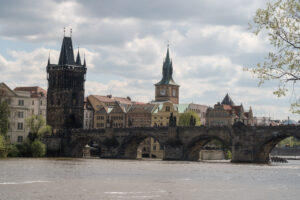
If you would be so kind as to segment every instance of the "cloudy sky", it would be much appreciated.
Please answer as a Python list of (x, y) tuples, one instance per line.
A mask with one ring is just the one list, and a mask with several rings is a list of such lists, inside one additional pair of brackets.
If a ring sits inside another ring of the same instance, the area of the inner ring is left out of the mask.
[(300, 119), (299, 115), (293, 115), (289, 110), (289, 105), (293, 97), (289, 95), (279, 99), (272, 94), (278, 83), (270, 82), (258, 87), (258, 80), (247, 72), (243, 71), (243, 67), (252, 67), (266, 57), (271, 48), (266, 37), (262, 35), (256, 36), (248, 28), (257, 8), (265, 7), (266, 0), (184, 0), (93, 0), (71, 1), (49, 0), (42, 1), (36, 0), (0, 0), (0, 82), (5, 82), (9, 87), (37, 85), (47, 89), (46, 70), (47, 60), (50, 52), (51, 63), (57, 63), (60, 48), (63, 36), (63, 27), (66, 27), (66, 35), (69, 36), (69, 28), (73, 29), (72, 39), (76, 53), (78, 45), (81, 56), (85, 54), (88, 68), (86, 86), (86, 95), (93, 94), (105, 95), (110, 93), (115, 96), (130, 96), (133, 100), (147, 102), (154, 99), (154, 84), (160, 80), (162, 75), (162, 66), (168, 40), (170, 44), (170, 54), (173, 61), (174, 73), (174, 79), (180, 86), (180, 103), (187, 103), (192, 102), (212, 106), (223, 99), (227, 92), (236, 104), (243, 104), (246, 110), (251, 106), (256, 116), (268, 116), (278, 119), (285, 119), (289, 116), (293, 119)]

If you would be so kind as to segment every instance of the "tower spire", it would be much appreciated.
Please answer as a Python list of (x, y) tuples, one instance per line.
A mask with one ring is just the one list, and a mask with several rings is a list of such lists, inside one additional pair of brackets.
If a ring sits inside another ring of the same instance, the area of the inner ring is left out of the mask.
[(75, 64), (74, 60), (74, 56), (73, 49), (72, 41), (71, 37), (66, 37), (66, 35), (63, 39), (59, 60), (59, 65), (73, 65)]
[(81, 60), (79, 51), (79, 47), (78, 45), (78, 49), (76, 61), (75, 63), (78, 65), (81, 65)]
[(50, 49), (49, 51), (48, 62), (48, 67), (50, 64)]
[(84, 54), (84, 59), (83, 66), (86, 67), (86, 63), (85, 52)]

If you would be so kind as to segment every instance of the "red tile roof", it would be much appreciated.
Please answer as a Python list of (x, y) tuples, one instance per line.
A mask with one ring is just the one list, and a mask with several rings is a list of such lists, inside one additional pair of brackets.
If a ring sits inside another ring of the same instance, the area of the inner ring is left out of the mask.
[(45, 96), (46, 98), (47, 92), (47, 91), (42, 88), (38, 86), (34, 86), (30, 87), (17, 87), (13, 90), (16, 91), (27, 91), (31, 93), (31, 97), (34, 98)]
[(114, 97), (109, 95), (105, 96), (97, 95), (91, 95), (93, 96), (97, 99), (102, 102), (108, 103), (117, 101), (118, 102), (122, 104), (132, 104), (132, 100), (131, 102), (130, 98), (116, 97)]

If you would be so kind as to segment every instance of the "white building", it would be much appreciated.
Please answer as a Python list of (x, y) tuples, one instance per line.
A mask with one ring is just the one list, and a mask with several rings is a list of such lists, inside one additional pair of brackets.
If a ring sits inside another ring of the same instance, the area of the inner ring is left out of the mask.
[(268, 126), (272, 125), (272, 122), (271, 117), (254, 117), (254, 124), (257, 126)]
[(83, 129), (92, 129), (93, 127), (94, 112), (93, 108), (89, 102), (87, 98), (85, 98), (84, 101), (84, 118)]
[[(34, 114), (42, 114), (45, 119), (46, 113), (46, 95), (45, 90), (38, 87), (32, 87), (16, 88), (15, 90), (11, 90), (5, 83), (0, 83), (0, 94), (2, 95), (2, 99), (8, 103), (10, 111), (9, 120), (9, 124), (7, 136), (11, 143), (20, 143), (24, 141), (28, 134), (30, 130), (26, 125), (26, 119), (30, 117)], [(34, 90), (38, 91), (42, 91), (43, 94), (36, 92), (35, 94)]]

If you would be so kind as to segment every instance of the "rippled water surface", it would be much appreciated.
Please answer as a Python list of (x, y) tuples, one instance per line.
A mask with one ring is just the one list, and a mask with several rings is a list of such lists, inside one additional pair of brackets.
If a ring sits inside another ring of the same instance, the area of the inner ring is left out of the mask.
[(291, 199), (296, 200), (300, 200), (300, 161), (290, 161), (286, 164), (260, 165), (254, 165), (223, 163), (185, 162), (145, 160), (140, 161), (136, 160), (76, 159), (5, 159), (0, 161), (0, 200), (25, 200), (46, 199), (65, 200), (124, 199), (168, 199), (172, 200), (205, 199), (221, 199), (246, 200), (259, 199), (286, 200)]

